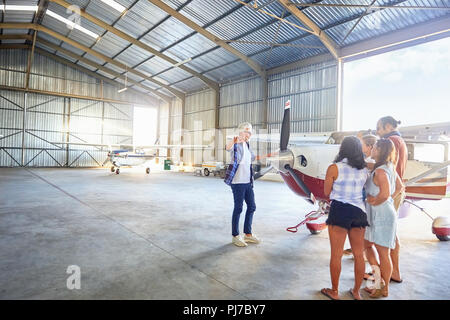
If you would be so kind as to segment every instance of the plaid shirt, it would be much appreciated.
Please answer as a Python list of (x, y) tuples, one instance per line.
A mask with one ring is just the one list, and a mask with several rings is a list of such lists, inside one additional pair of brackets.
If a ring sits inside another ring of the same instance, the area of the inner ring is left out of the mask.
[(369, 176), (369, 172), (366, 167), (360, 170), (353, 168), (347, 164), (347, 159), (345, 158), (340, 162), (336, 163), (338, 170), (338, 178), (334, 181), (331, 194), (330, 195), (330, 199), (339, 201), (345, 203), (351, 204), (362, 209), (365, 213), (366, 210), (363, 198), (363, 189), (366, 182)]
[[(243, 152), (242, 148), (238, 148), (237, 144), (234, 144), (232, 159), (233, 163), (228, 165), (225, 175), (224, 181), (227, 185), (231, 186), (234, 177), (241, 161), (242, 160)], [(250, 181), (250, 182), (253, 187), (253, 169), (251, 164), (250, 166), (250, 176), (251, 174)], [(253, 161), (255, 157), (252, 151), (251, 151), (249, 143), (247, 141), (247, 145), (251, 154), (251, 160)]]

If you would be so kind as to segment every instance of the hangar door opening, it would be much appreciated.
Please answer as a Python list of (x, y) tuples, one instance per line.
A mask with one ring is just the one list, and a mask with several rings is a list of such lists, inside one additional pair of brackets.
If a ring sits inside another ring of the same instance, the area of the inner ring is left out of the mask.
[(416, 125), (446, 122), (450, 121), (450, 109), (449, 105), (450, 97), (450, 38), (442, 39), (365, 58), (358, 60), (344, 63), (343, 102), (343, 130), (347, 131), (371, 129), (376, 129), (376, 123), (379, 118), (389, 115), (401, 121), (401, 126), (412, 126)]
[[(384, 116), (391, 116), (401, 121), (400, 130), (405, 127), (450, 122), (450, 54), (450, 38), (442, 39), (350, 62), (344, 63), (343, 106), (343, 131), (376, 129), (377, 120)], [(445, 151), (442, 145), (414, 144), (414, 159), (422, 161), (441, 162), (445, 159)], [(446, 157), (450, 158), (450, 152)]]
[(133, 145), (135, 146), (154, 145), (157, 137), (157, 109), (149, 107), (140, 107), (134, 106), (133, 137)]

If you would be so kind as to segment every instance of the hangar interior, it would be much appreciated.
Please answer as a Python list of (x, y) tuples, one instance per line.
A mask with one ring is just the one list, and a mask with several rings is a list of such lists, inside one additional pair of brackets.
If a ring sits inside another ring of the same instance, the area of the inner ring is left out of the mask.
[[(97, 168), (105, 166), (109, 148), (83, 144), (133, 145), (134, 107), (157, 109), (156, 136), (159, 145), (193, 144), (211, 146), (201, 150), (170, 148), (157, 149), (157, 156), (170, 158), (172, 164), (184, 163), (199, 167), (206, 162), (228, 162), (231, 156), (224, 150), (227, 139), (243, 121), (251, 122), (255, 134), (280, 134), (285, 100), (291, 100), (291, 133), (332, 132), (342, 130), (342, 110), (343, 64), (348, 61), (447, 37), (450, 33), (450, 3), (445, 0), (306, 0), (211, 0), (5, 0), (1, 6), (0, 39), (0, 140), (1, 257), (0, 298), (53, 299), (105, 298), (182, 299), (322, 299), (317, 291), (328, 283), (328, 240), (325, 232), (312, 238), (305, 229), (294, 236), (283, 230), (312, 208), (302, 199), (297, 199), (282, 183), (258, 180), (256, 195), (261, 200), (255, 225), (264, 240), (263, 244), (239, 251), (229, 245), (229, 229), (232, 197), (220, 179), (201, 179), (190, 174), (160, 171), (148, 176), (132, 172), (118, 176)], [(392, 289), (393, 299), (449, 299), (448, 283), (437, 281), (437, 274), (444, 274), (450, 257), (447, 243), (437, 243), (428, 229), (417, 231), (417, 225), (428, 223), (424, 217), (418, 215), (413, 222), (404, 223), (401, 232), (405, 236), (404, 271), (407, 283)], [(68, 265), (81, 265), (82, 290), (67, 290), (66, 283)], [(252, 141), (251, 147), (261, 159), (279, 148), (278, 144)], [(343, 285), (352, 286), (352, 269), (348, 261), (347, 273), (343, 275)]]

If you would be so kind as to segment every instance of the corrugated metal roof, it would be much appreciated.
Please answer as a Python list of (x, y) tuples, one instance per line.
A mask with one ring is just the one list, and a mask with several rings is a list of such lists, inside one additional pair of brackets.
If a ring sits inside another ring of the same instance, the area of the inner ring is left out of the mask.
[(2, 32), (4, 34), (27, 34), (29, 30), (27, 29), (3, 29)]
[(205, 75), (210, 76), (216, 79), (221, 82), (228, 80), (226, 79), (234, 78), (237, 76), (247, 74), (251, 72), (254, 72), (246, 63), (240, 60), (222, 67), (216, 68), (214, 68), (214, 70), (206, 72)]
[(176, 88), (182, 91), (188, 92), (192, 91), (196, 91), (205, 88), (206, 86), (201, 80), (195, 77), (191, 77), (172, 85)]
[[(341, 42), (355, 24), (356, 20), (343, 24), (327, 30), (327, 33), (339, 44), (344, 46), (353, 43), (381, 35), (393, 31), (397, 30), (445, 16), (446, 14), (445, 10), (427, 10), (401, 9), (385, 9), (373, 11), (370, 15), (364, 16), (344, 42)], [(438, 2), (432, 1), (428, 4), (424, 1), (414, 1), (401, 2), (398, 6), (407, 5), (415, 5), (420, 6), (425, 4), (434, 6), (443, 5)], [(447, 4), (450, 8), (450, 2), (447, 1)], [(449, 15), (450, 9), (447, 13)]]
[(162, 71), (172, 66), (173, 65), (169, 63), (162, 59), (158, 57), (155, 57), (148, 62), (146, 62), (135, 68), (138, 70), (150, 74), (148, 75), (153, 75)]
[(92, 49), (105, 55), (109, 57), (111, 57), (117, 54), (129, 44), (127, 41), (117, 36), (110, 32), (107, 32), (92, 48)]
[(158, 77), (163, 79), (169, 83), (171, 83), (179, 81), (187, 78), (191, 76), (191, 74), (181, 69), (177, 68), (172, 68), (167, 71), (158, 75)]
[[(88, 13), (178, 61), (193, 58), (185, 65), (217, 81), (224, 81), (254, 72), (248, 65), (229, 52), (194, 31), (176, 19), (169, 16), (147, 0), (114, 0), (130, 10), (123, 16), (116, 10), (99, 0), (65, 0), (71, 4), (77, 5)], [(271, 68), (323, 53), (327, 51), (318, 38), (306, 32), (244, 6), (232, 0), (223, 1), (197, 0), (162, 0), (168, 5), (221, 39), (313, 46), (318, 48), (282, 46), (272, 47), (268, 44), (230, 43), (230, 45), (251, 58), (264, 67)], [(383, 9), (365, 16), (358, 24), (342, 44), (342, 40), (366, 9), (351, 7), (315, 7), (299, 8), (335, 41), (344, 46), (417, 24), (450, 15), (449, 10)], [(183, 91), (199, 90), (205, 86), (203, 82), (184, 71), (140, 48), (105, 30), (84, 18), (80, 20), (83, 27), (102, 36), (98, 41), (76, 29), (70, 30), (64, 23), (46, 15), (42, 21), (43, 25), (86, 46), (107, 56), (113, 58), (150, 76), (155, 75), (164, 83), (175, 83), (175, 87)], [(449, 0), (377, 0), (376, 5), (450, 6)], [(22, 12), (6, 11), (4, 22), (32, 22), (35, 12)], [(305, 27), (276, 1), (263, 9), (279, 16), (284, 16), (286, 20)], [(61, 42), (40, 31), (38, 36), (82, 56), (83, 51)], [(49, 9), (67, 19), (70, 15), (66, 9), (50, 1)], [(11, 0), (6, 3), (12, 5), (37, 4), (39, 0)], [(27, 33), (27, 30), (3, 29), (4, 34)], [(349, 4), (348, 0), (327, 0), (320, 3)], [(106, 62), (86, 53), (84, 57), (100, 64)], [(321, 2), (316, 0), (291, 0), (291, 2), (316, 3)], [(121, 69), (107, 63), (108, 68), (124, 73)], [(358, 4), (370, 4), (372, 0), (358, 0)], [(144, 81), (148, 86), (156, 87), (152, 82)], [(130, 75), (130, 78), (140, 81), (138, 76)], [(53, 52), (55, 51), (39, 44), (40, 47)], [(91, 70), (96, 69), (78, 62)], [(260, 0), (259, 5), (269, 0)], [(244, 0), (252, 4), (254, 0)]]
[[(323, 29), (331, 24), (335, 24), (345, 18), (357, 15), (361, 15), (365, 10), (362, 8), (336, 7), (322, 7), (316, 6), (307, 8), (302, 12), (304, 13), (319, 26), (319, 28)], [(360, 4), (369, 5), (372, 0), (359, 0), (355, 2), (350, 2), (347, 0), (333, 0), (332, 2), (328, 1), (324, 3), (341, 4), (349, 4), (351, 3), (356, 4), (356, 3)], [(304, 1), (292, 0), (291, 2), (296, 3), (300, 3)], [(381, 3), (381, 0), (380, 0), (376, 3)]]
[(149, 52), (146, 51), (135, 45), (133, 45), (128, 48), (116, 56), (115, 60), (131, 66), (142, 62), (150, 56)]
[(184, 41), (174, 46), (165, 52), (166, 55), (170, 55), (172, 54), (177, 61), (182, 61), (191, 57), (193, 57), (213, 48), (217, 47), (218, 45), (199, 34), (196, 34), (189, 38), (189, 41)]

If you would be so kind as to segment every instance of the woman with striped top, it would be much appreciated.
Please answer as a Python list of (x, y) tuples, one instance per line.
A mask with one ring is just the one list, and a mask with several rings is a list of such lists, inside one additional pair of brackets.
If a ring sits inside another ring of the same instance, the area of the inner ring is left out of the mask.
[(329, 166), (326, 175), (324, 187), (324, 193), (331, 199), (331, 205), (329, 215), (327, 221), (331, 248), (330, 269), (332, 288), (325, 288), (321, 290), (321, 293), (334, 300), (338, 300), (339, 296), (338, 289), (341, 270), (341, 262), (345, 240), (348, 235), (354, 258), (355, 285), (353, 289), (349, 290), (354, 299), (361, 299), (359, 291), (362, 283), (365, 269), (365, 265), (363, 253), (364, 249), (364, 235), (365, 229), (368, 225), (363, 196), (363, 188), (368, 177), (368, 173), (360, 140), (354, 136), (349, 136), (344, 139), (334, 163)]

